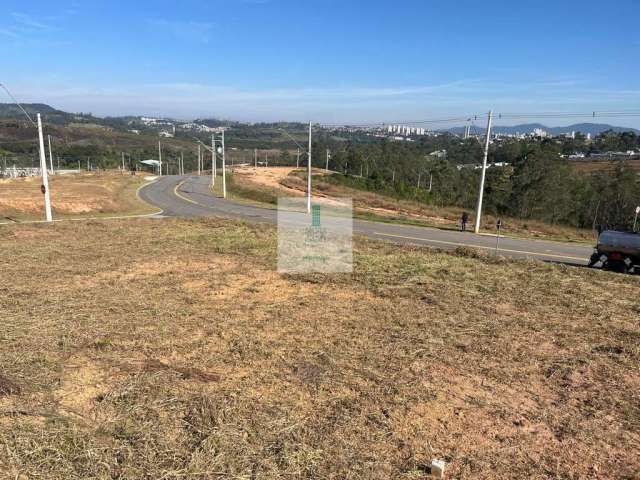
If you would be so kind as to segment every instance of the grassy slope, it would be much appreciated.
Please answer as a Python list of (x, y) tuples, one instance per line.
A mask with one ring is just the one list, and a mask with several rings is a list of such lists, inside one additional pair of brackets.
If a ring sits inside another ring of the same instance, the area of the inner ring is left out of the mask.
[[(382, 194), (358, 189), (340, 184), (339, 180), (328, 180), (314, 174), (314, 191), (330, 197), (348, 197), (353, 199), (354, 213), (357, 218), (368, 220), (424, 226), (455, 230), (459, 229), (459, 222), (463, 209), (456, 207), (436, 207), (409, 200), (401, 200)], [(559, 225), (551, 225), (533, 220), (521, 220), (509, 218), (502, 218), (505, 228), (501, 233), (517, 237), (587, 243), (591, 244), (594, 239), (593, 232)], [(276, 204), (279, 191), (250, 181), (246, 176), (236, 175), (231, 191), (237, 198), (262, 203)], [(299, 190), (304, 193), (307, 181), (303, 178), (304, 172), (294, 172), (283, 180), (283, 186)], [(483, 219), (483, 232), (495, 233), (496, 218), (486, 214)]]
[(50, 478), (338, 478), (361, 479), (421, 478), (431, 458), (446, 458), (449, 478), (632, 478), (640, 468), (640, 374), (638, 278), (544, 264), (483, 259), (357, 240), (354, 275), (281, 276), (274, 272), (276, 241), (273, 228), (223, 221), (133, 220), (5, 227), (0, 229), (1, 257), (0, 309), (3, 317), (0, 344), (0, 477), (15, 478), (20, 474)]
[[(52, 206), (54, 218), (69, 218), (93, 216), (146, 214), (158, 210), (137, 199), (136, 190), (145, 182), (142, 176), (123, 175), (114, 173), (50, 176), (50, 186)], [(44, 210), (39, 177), (0, 181), (0, 219), (9, 218), (19, 220), (43, 219)]]

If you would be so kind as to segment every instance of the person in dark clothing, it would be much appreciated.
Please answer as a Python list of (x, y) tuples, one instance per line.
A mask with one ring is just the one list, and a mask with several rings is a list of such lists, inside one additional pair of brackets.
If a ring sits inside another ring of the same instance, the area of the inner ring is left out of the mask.
[(462, 214), (461, 221), (461, 231), (466, 231), (466, 226), (468, 222), (469, 218), (469, 216), (467, 212), (465, 210)]

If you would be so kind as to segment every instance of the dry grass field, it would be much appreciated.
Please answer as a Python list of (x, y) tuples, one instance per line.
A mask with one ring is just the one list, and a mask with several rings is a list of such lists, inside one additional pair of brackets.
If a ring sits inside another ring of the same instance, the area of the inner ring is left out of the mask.
[(170, 479), (193, 478), (266, 479), (425, 479), (431, 459), (445, 459), (448, 479), (544, 479), (636, 478), (640, 469), (640, 279), (603, 272), (480, 256), (469, 250), (449, 254), (358, 239), (353, 274), (283, 276), (275, 272), (275, 229), (213, 219), (200, 221), (150, 219), (49, 225), (11, 225), (0, 228), (0, 312), (0, 478), (98, 479)]
[[(332, 198), (348, 197), (352, 198), (355, 213), (361, 218), (379, 221), (397, 222), (448, 229), (458, 229), (463, 209), (456, 207), (442, 207), (432, 206), (409, 200), (399, 200), (383, 195), (331, 183), (323, 180), (325, 170), (315, 170), (313, 176), (313, 195)], [(248, 199), (263, 203), (275, 203), (276, 198), (283, 195), (294, 196), (303, 196), (306, 191), (306, 180), (295, 174), (297, 169), (290, 167), (252, 168), (235, 168), (233, 175), (233, 182), (236, 199)], [(578, 229), (560, 225), (551, 225), (533, 220), (523, 220), (511, 218), (502, 218), (505, 227), (504, 234), (521, 237), (563, 241), (571, 241), (592, 243), (595, 239), (594, 233), (589, 230)], [(494, 233), (497, 218), (485, 214), (482, 227), (484, 231)], [(472, 217), (474, 212), (469, 211)]]
[[(145, 182), (142, 176), (134, 176), (111, 172), (49, 176), (52, 207), (54, 218), (62, 218), (119, 214), (141, 214), (153, 212), (157, 210), (136, 198), (136, 189)], [(0, 179), (0, 221), (9, 220), (28, 220), (44, 218), (44, 200), (40, 190), (41, 180), (40, 176), (15, 179)]]
[[(574, 169), (582, 173), (593, 173), (603, 171), (614, 171), (620, 163), (620, 161), (577, 161), (572, 163)], [(634, 160), (625, 160), (623, 164), (637, 171), (640, 171), (640, 160), (632, 159)]]

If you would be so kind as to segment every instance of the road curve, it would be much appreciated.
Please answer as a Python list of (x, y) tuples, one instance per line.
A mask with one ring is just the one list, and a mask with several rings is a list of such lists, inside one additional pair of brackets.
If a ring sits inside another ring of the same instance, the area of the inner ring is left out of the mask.
[[(174, 217), (224, 217), (273, 224), (277, 223), (277, 210), (244, 205), (215, 197), (209, 191), (209, 178), (205, 176), (165, 176), (139, 190), (139, 195), (141, 199), (163, 210), (162, 215)], [(496, 240), (494, 236), (421, 227), (368, 221), (353, 219), (353, 233), (375, 239), (407, 244), (413, 244), (445, 249), (454, 249), (460, 246), (471, 247), (491, 251), (495, 250)], [(586, 265), (592, 250), (590, 246), (548, 241), (519, 239), (500, 237), (500, 255), (516, 258), (529, 258), (575, 265)]]

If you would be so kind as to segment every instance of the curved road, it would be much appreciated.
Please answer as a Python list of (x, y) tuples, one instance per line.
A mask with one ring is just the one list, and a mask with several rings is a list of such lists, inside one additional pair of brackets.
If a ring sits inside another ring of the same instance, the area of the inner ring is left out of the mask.
[[(139, 190), (139, 195), (143, 200), (162, 209), (162, 216), (183, 217), (224, 217), (264, 223), (277, 224), (277, 210), (238, 204), (212, 196), (209, 190), (210, 177), (204, 176), (165, 176)], [(460, 232), (423, 227), (375, 222), (353, 219), (353, 232), (370, 238), (400, 243), (421, 245), (444, 249), (454, 249), (460, 246), (464, 246), (493, 251), (497, 242), (494, 235), (479, 235), (469, 232)], [(558, 262), (576, 265), (586, 265), (593, 249), (585, 245), (501, 237), (499, 242), (501, 255), (517, 258), (532, 258), (545, 261)]]

